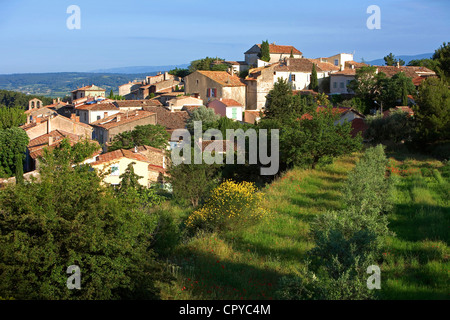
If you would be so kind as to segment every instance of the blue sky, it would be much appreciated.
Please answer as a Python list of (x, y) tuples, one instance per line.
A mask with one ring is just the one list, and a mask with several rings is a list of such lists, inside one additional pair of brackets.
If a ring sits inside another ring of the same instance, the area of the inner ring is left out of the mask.
[[(84, 0), (14, 0), (0, 0), (0, 74), (11, 73), (85, 71), (107, 68), (133, 66), (151, 66), (185, 64), (193, 60), (207, 56), (217, 56), (230, 60), (243, 60), (243, 53), (254, 44), (266, 40), (284, 45), (293, 45), (309, 58), (328, 56), (341, 52), (355, 53), (355, 61), (379, 59), (392, 51), (395, 55), (410, 55), (432, 52), (444, 42), (450, 41), (450, 0), (409, 1), (399, 0), (315, 1), (231, 0), (227, 1), (205, 0), (128, 0), (124, 1)], [(67, 7), (73, 4), (81, 8), (81, 30), (70, 30), (66, 27)], [(368, 5), (378, 5), (381, 10), (381, 30), (370, 30), (365, 26), (369, 16), (366, 12)]]

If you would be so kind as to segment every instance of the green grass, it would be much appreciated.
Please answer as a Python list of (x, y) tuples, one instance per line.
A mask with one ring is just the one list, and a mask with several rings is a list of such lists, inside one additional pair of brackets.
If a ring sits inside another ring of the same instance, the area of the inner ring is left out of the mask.
[[(178, 239), (176, 247), (164, 256), (172, 265), (168, 269), (177, 277), (173, 285), (163, 287), (163, 299), (274, 299), (278, 281), (283, 276), (296, 274), (307, 257), (307, 253), (313, 246), (308, 234), (310, 222), (318, 215), (330, 210), (335, 210), (343, 208), (341, 191), (349, 171), (354, 167), (359, 155), (343, 158), (330, 165), (313, 170), (294, 169), (286, 173), (262, 190), (266, 196), (263, 205), (270, 213), (268, 217), (243, 232), (230, 232), (223, 234), (202, 233), (192, 237), (185, 236)], [(390, 165), (400, 177), (396, 188), (394, 212), (389, 214), (390, 228), (397, 235), (387, 239), (388, 246), (380, 264), (382, 272), (382, 288), (379, 293), (380, 299), (448, 299), (449, 277), (449, 194), (448, 167), (443, 167), (442, 163), (428, 158), (393, 154)], [(192, 212), (185, 207), (170, 205), (165, 208), (180, 224)]]

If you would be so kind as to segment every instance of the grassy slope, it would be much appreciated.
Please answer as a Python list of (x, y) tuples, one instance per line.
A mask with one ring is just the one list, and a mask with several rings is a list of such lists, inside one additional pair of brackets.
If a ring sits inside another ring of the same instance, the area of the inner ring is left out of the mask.
[[(317, 215), (329, 210), (342, 208), (341, 189), (348, 171), (352, 169), (358, 156), (343, 158), (331, 165), (315, 170), (291, 170), (263, 190), (266, 194), (264, 206), (271, 212), (269, 217), (242, 233), (230, 233), (220, 236), (216, 234), (201, 234), (179, 245), (171, 255), (170, 260), (182, 268), (171, 269), (177, 277), (176, 285), (163, 289), (163, 299), (271, 299), (276, 289), (278, 280), (282, 275), (294, 274), (306, 257), (306, 253), (313, 245), (308, 237), (309, 223)], [(443, 192), (444, 184), (448, 184), (444, 178), (440, 183), (434, 181), (434, 177), (413, 176), (405, 171), (397, 190), (396, 212), (391, 214), (391, 229), (397, 233), (397, 237), (389, 239), (390, 247), (384, 255), (385, 260), (381, 266), (382, 272), (382, 283), (381, 298), (390, 299), (431, 298), (444, 299), (448, 297), (445, 291), (448, 287), (448, 221), (448, 192)], [(415, 162), (409, 161), (401, 169), (406, 170), (413, 166), (422, 167), (430, 163), (435, 167), (443, 166), (440, 162), (423, 160)], [(189, 212), (184, 209), (178, 209), (176, 213), (185, 217)], [(398, 167), (401, 163), (392, 164)]]

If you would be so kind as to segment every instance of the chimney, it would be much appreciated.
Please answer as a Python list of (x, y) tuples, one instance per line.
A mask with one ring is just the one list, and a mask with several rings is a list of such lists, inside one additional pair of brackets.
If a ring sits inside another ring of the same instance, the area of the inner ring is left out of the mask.
[(48, 145), (50, 146), (54, 143), (54, 139), (55, 140), (53, 136), (50, 135), (48, 138)]
[(57, 99), (58, 104), (59, 103), (61, 102), (61, 98), (59, 96)]
[(397, 68), (400, 68), (400, 63), (401, 62), (397, 61)]
[(75, 121), (76, 115), (75, 113), (72, 113), (70, 117), (71, 120)]
[(51, 119), (50, 116), (47, 120), (47, 133), (50, 133), (52, 131), (51, 120)]
[(137, 146), (135, 146), (134, 149), (134, 153), (137, 153), (138, 151)]
[(104, 118), (108, 117), (108, 112), (104, 112)]
[(75, 117), (75, 122), (80, 122), (80, 117), (78, 116)]
[(53, 99), (53, 104), (56, 104), (56, 99)]
[(116, 118), (116, 121), (119, 122), (120, 122), (121, 118), (121, 116), (119, 113)]

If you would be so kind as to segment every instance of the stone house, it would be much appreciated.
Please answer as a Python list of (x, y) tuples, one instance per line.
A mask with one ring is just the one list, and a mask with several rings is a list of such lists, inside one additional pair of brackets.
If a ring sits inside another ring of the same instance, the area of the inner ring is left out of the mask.
[(319, 61), (315, 59), (298, 58), (287, 58), (284, 61), (258, 68), (250, 69), (249, 74), (246, 78), (247, 90), (246, 99), (247, 97), (246, 110), (262, 110), (266, 104), (266, 96), (273, 87), (274, 83), (278, 81), (279, 78), (287, 80), (291, 85), (293, 90), (303, 90), (307, 89), (311, 81), (312, 68), (314, 63), (316, 68), (319, 87), (323, 87), (326, 79), (334, 72), (338, 71), (340, 68), (329, 63)]
[(105, 97), (105, 89), (103, 89), (99, 87), (92, 84), (93, 85), (87, 86), (85, 86), (72, 91), (72, 100), (75, 100), (86, 97)]
[(203, 104), (206, 105), (211, 101), (217, 99), (233, 99), (240, 103), (245, 109), (246, 103), (246, 85), (240, 78), (225, 71), (201, 71), (197, 70), (184, 78), (185, 82), (185, 93), (192, 95), (203, 100)]
[(80, 121), (83, 123), (89, 124), (96, 121), (100, 120), (120, 112), (120, 109), (114, 104), (110, 102), (100, 102), (98, 103), (87, 103), (80, 106), (75, 107), (76, 115), (80, 117)]
[[(286, 58), (290, 58), (292, 53), (293, 58), (302, 58), (303, 54), (299, 50), (292, 46), (278, 45), (274, 43), (269, 44), (270, 59), (269, 63), (276, 63), (281, 61)], [(252, 66), (257, 66), (257, 61), (260, 59), (259, 56), (261, 53), (261, 44), (256, 44), (244, 53), (245, 57), (245, 61), (247, 65)]]
[(203, 100), (198, 98), (193, 97), (189, 96), (181, 95), (172, 99), (167, 102), (167, 106), (170, 111), (180, 111), (185, 106), (202, 106), (203, 104)]
[(141, 148), (138, 147), (134, 149), (130, 150), (121, 149), (105, 153), (97, 156), (94, 162), (90, 163), (91, 167), (99, 171), (107, 173), (110, 172), (104, 178), (103, 182), (114, 186), (119, 184), (121, 180), (120, 176), (125, 172), (129, 164), (133, 164), (134, 173), (142, 177), (138, 181), (143, 187), (149, 187), (155, 183), (161, 183), (164, 181), (165, 169), (157, 163), (154, 163), (141, 152), (137, 150), (148, 151), (150, 147), (146, 146)]
[(103, 146), (106, 152), (107, 147), (116, 135), (126, 131), (132, 131), (136, 126), (149, 125), (155, 125), (157, 121), (156, 113), (140, 110), (134, 110), (136, 111), (124, 112), (119, 112), (113, 115), (91, 123), (93, 130), (92, 138), (96, 140)]
[(42, 118), (38, 117), (31, 122), (20, 127), (25, 130), (30, 140), (34, 139), (40, 136), (48, 133), (54, 130), (59, 130), (70, 133), (80, 136), (91, 138), (93, 130), (91, 126), (80, 122), (78, 117), (74, 114), (72, 114), (71, 119), (60, 115), (50, 116), (46, 118)]

